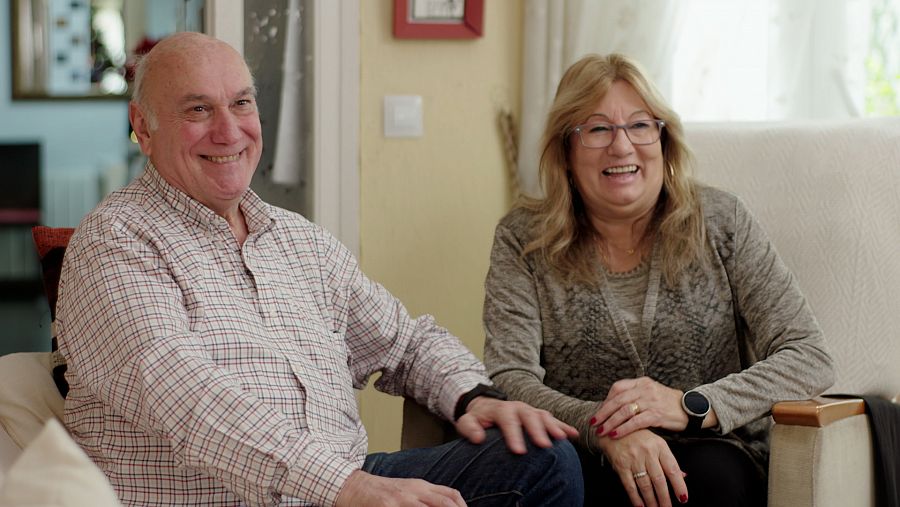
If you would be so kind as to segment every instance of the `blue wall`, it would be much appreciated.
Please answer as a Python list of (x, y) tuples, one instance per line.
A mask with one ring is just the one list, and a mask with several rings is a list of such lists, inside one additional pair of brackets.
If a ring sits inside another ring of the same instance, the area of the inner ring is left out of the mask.
[[(127, 101), (11, 101), (11, 51), (10, 0), (0, 0), (0, 142), (35, 141), (41, 143), (43, 171), (45, 175), (59, 171), (94, 171), (98, 173), (113, 165), (124, 164), (128, 145)], [(0, 302), (0, 353), (28, 350), (46, 350), (49, 346), (49, 314), (46, 303), (40, 300), (12, 301), (6, 299)]]
[(98, 171), (112, 164), (124, 163), (127, 148), (128, 124), (126, 101), (89, 100), (55, 101), (11, 101), (11, 63), (10, 0), (0, 0), (0, 142), (15, 140), (36, 140), (41, 141), (44, 170), (48, 172), (57, 171), (94, 169)]

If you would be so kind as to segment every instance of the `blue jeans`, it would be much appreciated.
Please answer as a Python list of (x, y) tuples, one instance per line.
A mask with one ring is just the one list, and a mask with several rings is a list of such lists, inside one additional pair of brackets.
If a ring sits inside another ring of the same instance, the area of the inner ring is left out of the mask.
[(411, 449), (390, 453), (373, 453), (368, 456), (363, 467), (363, 471), (379, 476), (397, 478), (416, 478), (457, 489), (470, 507), (518, 506), (564, 506), (582, 507), (584, 490), (580, 462), (574, 447), (566, 440), (556, 441), (551, 449), (542, 449), (527, 441), (528, 451), (526, 455), (515, 455), (508, 450), (499, 430), (491, 427), (483, 444), (473, 444), (462, 438), (436, 447)]

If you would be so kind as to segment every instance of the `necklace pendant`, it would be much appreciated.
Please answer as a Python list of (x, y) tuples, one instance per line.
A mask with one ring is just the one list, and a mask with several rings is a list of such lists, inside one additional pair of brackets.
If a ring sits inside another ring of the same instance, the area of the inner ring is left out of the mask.
[(631, 249), (629, 249), (626, 251), (628, 255), (632, 255), (634, 254), (636, 250), (633, 248)]

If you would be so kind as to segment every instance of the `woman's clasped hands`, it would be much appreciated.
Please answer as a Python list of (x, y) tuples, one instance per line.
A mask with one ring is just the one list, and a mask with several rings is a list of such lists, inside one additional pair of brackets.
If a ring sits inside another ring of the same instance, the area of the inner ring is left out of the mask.
[(685, 476), (665, 440), (648, 429), (653, 427), (676, 431), (682, 431), (687, 426), (687, 416), (681, 407), (681, 391), (667, 387), (647, 377), (624, 379), (614, 383), (597, 412), (591, 420), (591, 426), (598, 438), (598, 444), (616, 471), (633, 505), (670, 507), (669, 483), (677, 498), (683, 503), (688, 500), (688, 491), (684, 480)]

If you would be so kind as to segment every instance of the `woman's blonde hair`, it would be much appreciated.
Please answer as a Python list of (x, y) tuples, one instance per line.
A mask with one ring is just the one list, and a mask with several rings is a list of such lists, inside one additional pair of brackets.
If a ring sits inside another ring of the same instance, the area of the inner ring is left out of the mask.
[(525, 255), (538, 252), (551, 267), (570, 279), (592, 283), (597, 280), (598, 250), (595, 243), (599, 233), (590, 225), (580, 196), (570, 180), (568, 165), (570, 140), (574, 127), (584, 122), (615, 81), (624, 81), (631, 85), (647, 105), (652, 116), (666, 122), (661, 138), (664, 167), (663, 186), (647, 234), (658, 233), (662, 258), (662, 273), (668, 285), (674, 285), (679, 274), (694, 262), (705, 263), (705, 228), (697, 188), (690, 175), (692, 157), (685, 143), (682, 123), (635, 62), (620, 54), (598, 55), (592, 54), (583, 57), (569, 68), (560, 81), (554, 101), (549, 112), (543, 136), (540, 174), (545, 196), (539, 199), (525, 199), (522, 204), (536, 212), (533, 228), (535, 235), (524, 251)]

